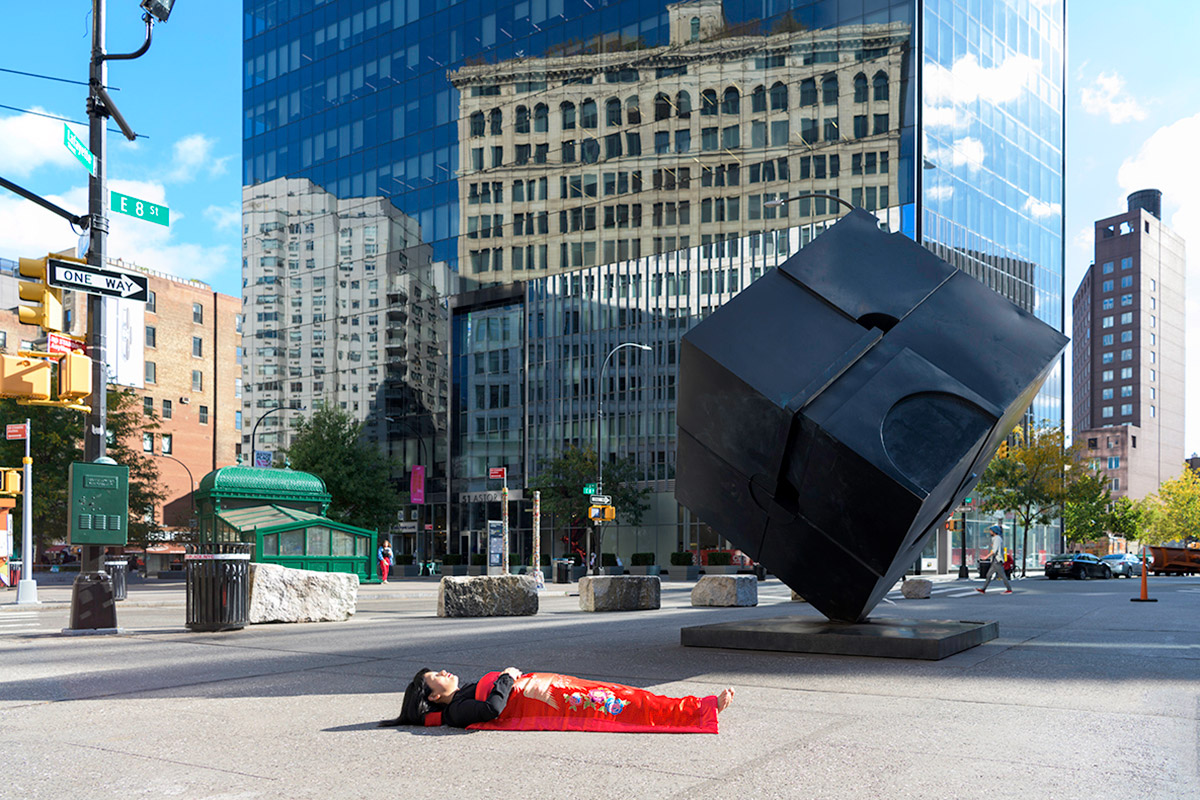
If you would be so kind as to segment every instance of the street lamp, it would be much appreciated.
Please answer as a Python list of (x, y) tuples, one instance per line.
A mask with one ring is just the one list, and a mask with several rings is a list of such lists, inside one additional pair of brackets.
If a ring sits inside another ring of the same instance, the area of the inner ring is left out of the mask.
[(304, 406), (293, 407), (287, 406), (280, 406), (267, 412), (258, 418), (252, 430), (251, 443), (251, 464), (253, 467), (255, 460), (255, 445), (257, 428), (265, 418), (279, 411), (288, 410), (306, 411), (308, 409)]
[[(183, 466), (189, 477), (191, 488), (190, 499), (191, 497), (192, 519), (198, 523), (198, 515), (195, 496), (195, 481), (190, 469), (185, 462), (171, 455), (163, 453), (155, 453), (157, 457), (168, 459), (176, 462)], [(195, 531), (193, 526), (189, 524), (189, 528), (193, 528), (193, 534)]]
[[(630, 347), (645, 351), (652, 351), (651, 346), (634, 342), (626, 342), (618, 345), (611, 349), (604, 361), (599, 372), (597, 388), (597, 446), (596, 451), (598, 472), (597, 477), (597, 493), (603, 494), (603, 462), (601, 454), (602, 444), (601, 445), (603, 385), (604, 372), (611, 357), (619, 350)], [(593, 563), (594, 574), (598, 569), (599, 563)], [(601, 543), (598, 535), (597, 546)], [(602, 524), (598, 520), (597, 529)], [(592, 550), (589, 543), (588, 551)]]
[[(424, 551), (428, 557), (432, 555), (432, 531), (430, 539), (429, 547), (425, 547), (424, 536), (424, 524), (425, 514), (424, 509), (427, 503), (423, 501), (418, 512), (418, 531), (415, 542), (419, 551)], [(428, 459), (429, 451), (426, 447), (423, 434), (410, 428), (411, 435), (415, 436), (418, 442), (418, 458), (428, 467), (427, 478), (432, 475), (432, 465)], [(398, 417), (384, 416), (385, 420), (390, 423), (396, 423), (412, 417)], [(419, 563), (421, 560), (421, 552), (416, 553)], [(410, 483), (412, 469), (410, 464)]]

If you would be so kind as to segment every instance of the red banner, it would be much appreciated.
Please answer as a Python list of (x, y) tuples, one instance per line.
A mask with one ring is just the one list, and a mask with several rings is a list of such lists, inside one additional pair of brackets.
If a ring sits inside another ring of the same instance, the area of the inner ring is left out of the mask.
[(414, 465), (412, 469), (410, 480), (410, 490), (411, 502), (415, 504), (424, 504), (425, 500), (425, 467), (422, 465)]

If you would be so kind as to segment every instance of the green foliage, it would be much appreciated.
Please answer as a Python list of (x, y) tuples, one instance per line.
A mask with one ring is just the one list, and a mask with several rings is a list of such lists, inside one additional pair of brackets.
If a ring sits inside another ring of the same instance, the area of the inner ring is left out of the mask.
[(540, 559), (540, 567), (547, 567), (551, 566), (551, 558), (549, 553), (542, 553)]
[(670, 554), (670, 564), (673, 566), (693, 566), (693, 553), (690, 551), (683, 551), (681, 552), (675, 552)]
[(1161, 484), (1157, 493), (1147, 497), (1142, 509), (1145, 525), (1143, 542), (1150, 544), (1160, 544), (1177, 541), (1182, 542), (1194, 541), (1200, 533), (1200, 477), (1185, 465), (1181, 475)]
[(641, 552), (631, 554), (631, 566), (650, 566), (656, 564), (656, 554), (652, 552)]
[(1064, 535), (1068, 543), (1082, 543), (1097, 540), (1105, 535), (1110, 523), (1111, 492), (1108, 484), (1108, 480), (1099, 476), (1091, 469), (1084, 468), (1076, 471), (1083, 473), (1076, 476), (1068, 485), (1063, 510)]
[(1144, 501), (1133, 501), (1126, 497), (1120, 497), (1113, 502), (1109, 517), (1109, 530), (1116, 535), (1124, 537), (1128, 541), (1144, 541), (1148, 513)]
[(442, 561), (443, 566), (462, 566), (462, 555), (457, 553), (448, 553), (443, 556)]
[(1065, 448), (1063, 429), (1056, 426), (1046, 426), (1025, 431), (1018, 427), (1012, 434), (1016, 445), (1008, 447), (1006, 456), (992, 459), (975, 491), (979, 496), (979, 508), (984, 511), (1012, 512), (1024, 529), (1020, 563), (1024, 566), (1028, 545), (1028, 528), (1034, 524), (1048, 524), (1061, 513), (1066, 494), (1066, 473), (1068, 465), (1076, 461), (1073, 449)]
[(617, 567), (617, 561), (616, 554), (612, 553), (601, 553), (601, 566), (606, 567)]
[(469, 556), (469, 564), (472, 566), (482, 566), (486, 565), (486, 554), (482, 553), (471, 553)]
[(400, 496), (390, 479), (394, 464), (375, 446), (361, 439), (362, 425), (341, 409), (325, 406), (299, 423), (292, 445), (286, 452), (292, 468), (314, 474), (323, 480), (331, 496), (331, 503), (327, 515), (334, 520), (378, 531), (388, 531), (395, 522), (402, 504)]
[[(542, 464), (539, 472), (531, 482), (530, 489), (542, 491), (542, 511), (572, 526), (588, 524), (589, 497), (583, 494), (584, 485), (596, 482), (597, 472), (595, 451), (571, 446), (563, 451), (561, 455)], [(637, 467), (631, 459), (624, 458), (604, 466), (604, 492), (611, 496), (619, 519), (622, 523), (634, 526), (640, 525), (643, 514), (650, 508), (646, 498), (651, 490), (637, 487)]]
[[(68, 540), (68, 479), (70, 464), (84, 461), (83, 434), (85, 415), (78, 411), (52, 407), (18, 405), (14, 399), (2, 399), (0, 403), (0, 418), (6, 423), (20, 423), (29, 417), (32, 427), (31, 452), (33, 477), (32, 526), (35, 548)], [(152, 512), (166, 497), (158, 483), (159, 475), (155, 459), (142, 451), (142, 432), (158, 429), (157, 418), (143, 415), (141, 400), (132, 391), (109, 389), (107, 396), (107, 427), (112, 443), (107, 446), (107, 455), (130, 469), (129, 525), (128, 541), (133, 546), (162, 539), (162, 531)], [(1, 440), (0, 445), (0, 466), (20, 468), (24, 454), (24, 440)], [(13, 518), (14, 530), (21, 530), (22, 503), (18, 501)]]
[(707, 562), (709, 566), (730, 566), (732, 563), (732, 557), (731, 553), (722, 551), (708, 553)]

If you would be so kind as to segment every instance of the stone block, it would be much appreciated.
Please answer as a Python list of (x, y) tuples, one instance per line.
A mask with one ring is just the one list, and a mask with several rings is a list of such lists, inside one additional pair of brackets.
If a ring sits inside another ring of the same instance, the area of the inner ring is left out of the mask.
[(475, 617), (535, 615), (538, 611), (539, 605), (536, 581), (532, 576), (520, 575), (498, 575), (494, 576), (444, 576), (439, 584), (438, 599), (438, 617)]
[(661, 604), (661, 584), (658, 576), (588, 576), (579, 579), (579, 602), (581, 610), (598, 612), (609, 611), (625, 611), (659, 609)]
[(349, 619), (355, 613), (359, 580), (357, 574), (315, 571), (287, 568), (276, 564), (250, 563), (249, 568), (249, 606), (247, 618), (249, 623), (342, 621)]
[(932, 581), (920, 578), (911, 578), (903, 581), (901, 589), (903, 597), (907, 599), (929, 599), (931, 595)]
[(757, 606), (757, 578), (752, 575), (706, 575), (700, 579), (691, 592), (691, 604), (695, 607), (704, 607)]

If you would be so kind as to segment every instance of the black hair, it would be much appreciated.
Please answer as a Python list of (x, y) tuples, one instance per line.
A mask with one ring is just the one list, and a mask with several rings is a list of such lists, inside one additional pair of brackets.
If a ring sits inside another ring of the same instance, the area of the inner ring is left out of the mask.
[(389, 727), (405, 725), (418, 726), (424, 725), (425, 715), (433, 709), (433, 705), (429, 699), (431, 690), (424, 680), (426, 674), (433, 671), (428, 668), (424, 668), (417, 672), (405, 691), (400, 715), (396, 719), (385, 720), (380, 723), (380, 727)]

